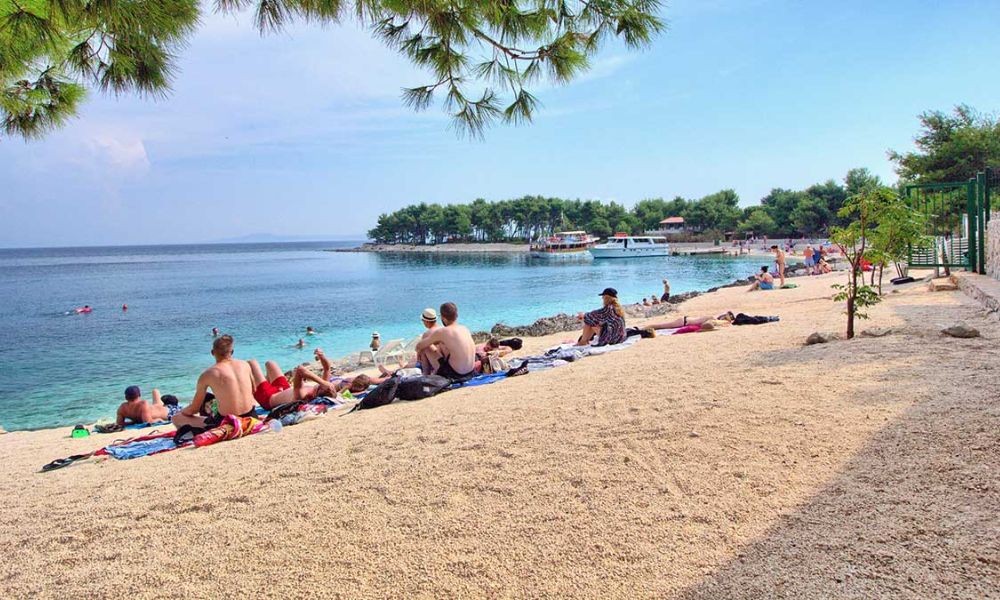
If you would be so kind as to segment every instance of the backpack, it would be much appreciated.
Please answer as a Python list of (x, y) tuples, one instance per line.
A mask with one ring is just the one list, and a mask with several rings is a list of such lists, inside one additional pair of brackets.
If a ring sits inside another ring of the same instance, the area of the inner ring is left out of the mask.
[(397, 391), (400, 381), (397, 377), (391, 377), (377, 386), (366, 394), (360, 401), (351, 411), (375, 408), (392, 403), (396, 398)]
[(423, 399), (437, 394), (443, 391), (451, 385), (451, 381), (444, 377), (436, 375), (421, 375), (417, 376), (407, 377), (400, 380), (396, 392), (396, 397), (401, 400), (407, 401)]

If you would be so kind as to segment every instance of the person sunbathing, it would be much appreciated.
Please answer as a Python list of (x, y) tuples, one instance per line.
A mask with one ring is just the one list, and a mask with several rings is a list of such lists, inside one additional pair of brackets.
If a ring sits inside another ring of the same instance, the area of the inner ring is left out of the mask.
[(458, 323), (458, 309), (454, 303), (448, 302), (441, 305), (440, 310), (441, 323), (445, 326), (432, 329), (417, 343), (416, 348), (422, 369), (425, 363), (431, 367), (431, 372), (454, 381), (466, 381), (475, 375), (476, 346), (468, 329)]
[(761, 266), (761, 272), (755, 276), (755, 280), (747, 291), (749, 292), (759, 290), (774, 290), (774, 278), (768, 271), (768, 266)]
[(605, 288), (600, 295), (603, 303), (602, 308), (586, 313), (579, 314), (578, 319), (583, 321), (584, 327), (581, 335), (578, 339), (576, 346), (589, 346), (595, 335), (598, 339), (597, 346), (611, 345), (624, 342), (626, 338), (626, 327), (624, 317), (624, 312), (618, 300), (618, 292), (613, 288)]
[(693, 325), (701, 326), (709, 322), (715, 322), (712, 327), (719, 326), (724, 326), (732, 323), (734, 316), (731, 311), (717, 317), (708, 316), (700, 317), (694, 317), (684, 316), (671, 321), (648, 324), (643, 328), (656, 330), (677, 329)]
[[(199, 376), (194, 396), (190, 404), (182, 409), (171, 419), (174, 425), (179, 428), (185, 425), (201, 428), (216, 426), (222, 422), (222, 417), (232, 415), (241, 416), (253, 416), (255, 412), (255, 403), (253, 394), (255, 387), (250, 366), (247, 362), (233, 358), (234, 339), (229, 335), (222, 335), (214, 340), (211, 352), (216, 362)], [(200, 414), (205, 406), (209, 388), (213, 394), (215, 407), (207, 417)]]
[(490, 339), (483, 343), (476, 346), (476, 352), (477, 360), (484, 360), (491, 354), (502, 357), (514, 351), (510, 346), (502, 346), (495, 337), (491, 337)]
[(166, 404), (158, 389), (152, 389), (153, 402), (151, 404), (142, 398), (140, 388), (136, 386), (129, 386), (125, 391), (125, 402), (120, 405), (117, 411), (116, 424), (121, 428), (129, 422), (134, 423), (152, 423), (171, 419), (174, 415), (181, 411), (175, 397), (167, 396), (167, 400), (173, 399), (173, 404)]

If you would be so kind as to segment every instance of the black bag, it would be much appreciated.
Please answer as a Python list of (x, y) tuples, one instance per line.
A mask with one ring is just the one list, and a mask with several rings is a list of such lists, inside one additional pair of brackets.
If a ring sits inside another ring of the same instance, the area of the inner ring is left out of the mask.
[(396, 398), (397, 390), (399, 386), (400, 379), (395, 377), (391, 377), (377, 386), (366, 394), (355, 407), (351, 411), (375, 408), (392, 403)]
[(734, 325), (752, 325), (765, 324), (771, 322), (769, 318), (764, 316), (750, 316), (743, 313), (738, 313), (733, 322)]
[(449, 387), (451, 385), (451, 381), (444, 377), (436, 375), (421, 375), (417, 376), (407, 377), (400, 380), (395, 394), (398, 399), (407, 401), (423, 399), (437, 394)]
[(520, 350), (523, 345), (522, 338), (512, 338), (508, 339), (499, 341), (499, 346), (507, 346), (514, 350)]

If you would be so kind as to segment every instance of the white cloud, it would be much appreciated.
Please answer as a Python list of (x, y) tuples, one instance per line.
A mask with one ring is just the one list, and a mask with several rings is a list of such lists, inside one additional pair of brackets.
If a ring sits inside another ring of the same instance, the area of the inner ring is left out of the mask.
[(150, 163), (143, 140), (134, 135), (115, 135), (109, 132), (102, 132), (86, 141), (86, 145), (90, 149), (92, 162), (99, 168), (107, 167), (117, 174), (122, 175), (129, 175), (143, 173), (149, 169)]

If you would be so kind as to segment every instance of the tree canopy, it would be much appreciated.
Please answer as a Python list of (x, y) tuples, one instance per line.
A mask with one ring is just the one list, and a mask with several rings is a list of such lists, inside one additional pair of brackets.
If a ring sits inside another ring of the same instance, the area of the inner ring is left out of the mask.
[(917, 150), (905, 153), (889, 151), (889, 159), (897, 164), (896, 171), (903, 183), (938, 183), (966, 181), (987, 167), (1000, 168), (1000, 120), (994, 115), (985, 115), (966, 105), (957, 105), (951, 115), (940, 111), (927, 111), (920, 115), (921, 130), (915, 140)]
[[(295, 20), (332, 24), (350, 18), (431, 74), (429, 84), (403, 90), (403, 100), (415, 109), (425, 109), (439, 97), (459, 132), (480, 137), (486, 127), (498, 122), (518, 124), (530, 121), (539, 103), (528, 88), (543, 79), (564, 84), (588, 68), (591, 57), (612, 37), (633, 49), (648, 45), (665, 26), (658, 16), (660, 0), (248, 0), (214, 0), (214, 10), (224, 13), (253, 12), (255, 25), (262, 34), (277, 32)], [(75, 115), (87, 87), (111, 92), (162, 95), (168, 92), (177, 54), (196, 27), (199, 16), (198, 0), (0, 0), (0, 116), (5, 134), (31, 138), (43, 135)]]
[(531, 240), (560, 230), (583, 229), (594, 235), (605, 237), (615, 232), (642, 233), (658, 229), (661, 220), (674, 216), (683, 217), (690, 230), (704, 238), (721, 239), (726, 233), (783, 236), (825, 234), (830, 227), (843, 224), (837, 216), (848, 196), (847, 188), (879, 183), (866, 169), (853, 169), (845, 179), (845, 185), (829, 180), (798, 191), (779, 189), (772, 190), (758, 205), (741, 208), (739, 197), (733, 189), (727, 189), (696, 199), (675, 198), (668, 200), (661, 198), (642, 199), (629, 209), (618, 203), (536, 196), (494, 202), (478, 199), (470, 204), (415, 204), (380, 216), (376, 226), (368, 232), (369, 238), (379, 243), (406, 243), (415, 244), (438, 243), (448, 240), (490, 242)]

